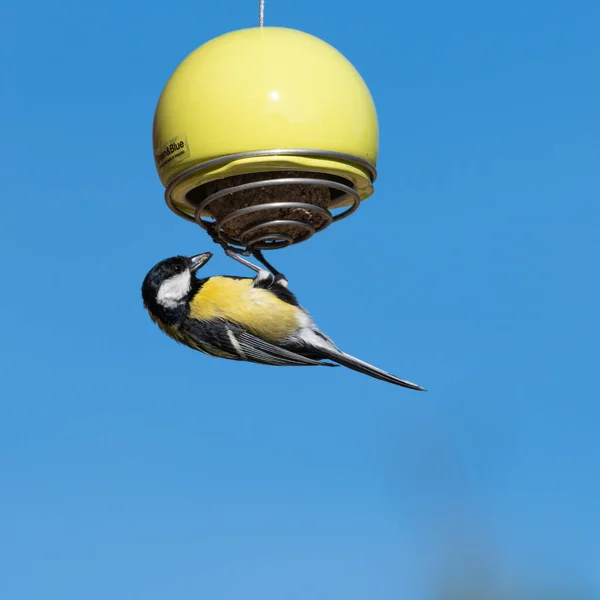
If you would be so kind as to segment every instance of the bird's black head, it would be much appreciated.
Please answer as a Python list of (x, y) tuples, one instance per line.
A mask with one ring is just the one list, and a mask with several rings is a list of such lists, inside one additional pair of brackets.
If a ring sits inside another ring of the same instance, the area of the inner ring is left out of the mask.
[(144, 305), (149, 312), (160, 319), (166, 324), (172, 324), (187, 314), (187, 304), (195, 289), (194, 284), (196, 280), (193, 273), (203, 266), (212, 257), (212, 253), (204, 253), (190, 258), (178, 256), (163, 260), (153, 267), (146, 276), (142, 285), (142, 296)]

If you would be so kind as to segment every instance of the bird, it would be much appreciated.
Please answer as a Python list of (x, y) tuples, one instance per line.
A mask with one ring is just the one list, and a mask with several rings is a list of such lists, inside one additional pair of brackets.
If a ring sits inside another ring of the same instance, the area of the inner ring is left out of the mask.
[(279, 273), (275, 274), (256, 266), (257, 277), (220, 276), (198, 277), (197, 272), (212, 258), (212, 253), (206, 252), (191, 257), (176, 256), (163, 260), (152, 267), (145, 277), (141, 288), (143, 304), (151, 319), (166, 334), (178, 342), (195, 350), (214, 357), (277, 366), (342, 366), (388, 383), (419, 391), (426, 391), (423, 387), (382, 370), (340, 350), (331, 338), (321, 332), (306, 309), (300, 305), (294, 293), (290, 292), (287, 279)]

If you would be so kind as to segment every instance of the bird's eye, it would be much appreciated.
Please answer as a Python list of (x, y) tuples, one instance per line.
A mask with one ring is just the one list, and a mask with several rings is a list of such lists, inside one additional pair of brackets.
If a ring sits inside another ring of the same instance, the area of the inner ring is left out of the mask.
[(183, 269), (182, 265), (178, 265), (180, 264), (176, 265), (175, 264), (174, 269), (175, 273), (180, 273), (184, 270)]

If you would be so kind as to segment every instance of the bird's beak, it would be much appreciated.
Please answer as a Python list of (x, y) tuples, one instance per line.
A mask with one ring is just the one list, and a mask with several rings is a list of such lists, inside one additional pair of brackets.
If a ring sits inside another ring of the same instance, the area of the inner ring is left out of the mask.
[(213, 254), (209, 252), (201, 254), (191, 257), (190, 258), (191, 263), (190, 272), (194, 272), (201, 268), (205, 264), (209, 261)]

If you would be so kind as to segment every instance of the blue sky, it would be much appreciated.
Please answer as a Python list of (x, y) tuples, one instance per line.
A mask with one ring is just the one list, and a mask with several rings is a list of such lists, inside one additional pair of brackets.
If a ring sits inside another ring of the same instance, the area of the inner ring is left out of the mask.
[[(349, 352), (429, 388), (429, 394), (416, 394), (343, 370), (276, 369), (209, 359), (173, 343), (152, 324), (141, 307), (140, 284), (147, 270), (164, 256), (214, 250), (204, 233), (176, 217), (165, 207), (152, 156), (151, 127), (156, 100), (171, 71), (194, 47), (224, 32), (255, 25), (256, 2), (155, 4), (151, 2), (41, 3), (4, 6), (0, 21), (2, 133), (0, 247), (2, 254), (0, 365), (3, 392), (0, 404), (0, 598), (63, 600), (197, 598), (437, 600), (448, 572), (458, 578), (487, 569), (502, 586), (529, 590), (571, 586), (592, 596), (600, 592), (600, 477), (598, 364), (600, 219), (599, 4), (593, 1), (374, 3), (334, 0), (312, 4), (267, 0), (266, 23), (303, 29), (332, 43), (354, 63), (368, 83), (377, 104), (381, 133), (376, 194), (351, 218), (304, 244), (271, 255), (322, 328)], [(207, 272), (245, 274), (242, 267), (217, 254)]]

